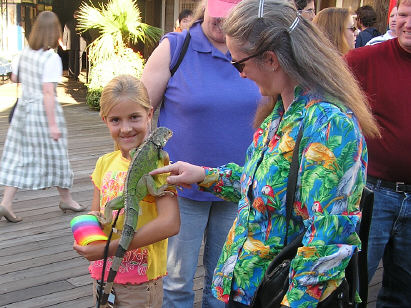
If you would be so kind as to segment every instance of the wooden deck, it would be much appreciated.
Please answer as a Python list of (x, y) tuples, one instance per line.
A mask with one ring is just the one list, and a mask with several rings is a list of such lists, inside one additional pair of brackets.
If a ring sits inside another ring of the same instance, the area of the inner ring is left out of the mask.
[[(78, 256), (72, 249), (73, 239), (69, 224), (70, 220), (78, 213), (63, 214), (57, 206), (59, 200), (57, 190), (55, 188), (39, 191), (18, 191), (13, 207), (17, 215), (23, 217), (24, 221), (16, 224), (8, 223), (3, 218), (0, 222), (0, 307), (16, 308), (55, 307), (92, 307), (92, 299), (91, 280), (87, 272), (88, 261)], [(98, 112), (92, 111), (84, 104), (85, 90), (80, 83), (69, 82), (66, 80), (58, 89), (59, 98), (63, 105), (68, 129), (69, 140), (69, 155), (75, 178), (72, 191), (74, 199), (81, 203), (91, 205), (92, 187), (89, 177), (99, 156), (113, 149), (113, 143), (104, 124), (100, 119)], [(195, 308), (201, 307), (201, 296), (204, 271), (200, 255), (194, 286), (195, 292)], [(381, 281), (381, 268), (370, 286), (370, 307), (375, 307), (375, 300)], [(7, 127), (7, 110), (0, 112), (0, 153), (3, 148)], [(8, 95), (12, 102), (15, 92), (9, 84), (0, 85), (0, 97), (4, 98)], [(0, 194), (4, 190), (0, 186)]]

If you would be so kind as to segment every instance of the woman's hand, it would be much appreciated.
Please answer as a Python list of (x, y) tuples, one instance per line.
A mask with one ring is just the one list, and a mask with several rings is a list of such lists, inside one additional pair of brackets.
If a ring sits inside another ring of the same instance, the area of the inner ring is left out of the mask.
[(56, 141), (61, 137), (61, 133), (57, 125), (53, 125), (49, 126), (49, 131), (52, 139)]
[(191, 184), (202, 182), (205, 178), (205, 171), (202, 167), (194, 165), (184, 162), (179, 161), (173, 164), (159, 168), (150, 172), (150, 175), (154, 175), (159, 174), (166, 173), (170, 173), (166, 181), (170, 184), (180, 186), (187, 188), (191, 188)]
[(106, 241), (99, 241), (91, 243), (85, 246), (78, 245), (74, 240), (73, 248), (77, 253), (85, 258), (90, 261), (93, 261), (103, 259), (104, 255), (104, 250), (106, 243)]

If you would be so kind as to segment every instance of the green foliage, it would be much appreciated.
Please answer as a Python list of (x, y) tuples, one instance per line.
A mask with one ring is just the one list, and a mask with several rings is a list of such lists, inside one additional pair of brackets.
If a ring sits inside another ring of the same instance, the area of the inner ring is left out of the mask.
[(99, 109), (99, 98), (101, 93), (101, 89), (113, 78), (121, 74), (129, 74), (137, 77), (141, 76), (144, 65), (144, 60), (140, 54), (133, 51), (131, 47), (139, 41), (150, 44), (154, 44), (160, 38), (162, 33), (161, 29), (142, 23), (140, 13), (135, 0), (112, 0), (107, 4), (100, 4), (100, 7), (95, 7), (92, 3), (88, 4), (83, 2), (79, 9), (78, 16), (78, 31), (83, 32), (92, 29), (98, 30), (100, 35), (88, 46), (89, 54), (90, 67), (87, 102), (92, 109)]
[(135, 0), (111, 0), (107, 5), (101, 4), (99, 9), (91, 4), (82, 3), (79, 10), (78, 17), (78, 30), (83, 31), (91, 29), (99, 30), (100, 36), (89, 45), (89, 57), (92, 62), (100, 62), (109, 59), (115, 54), (122, 54), (124, 48), (128, 48), (139, 41), (150, 44), (154, 44), (160, 38), (162, 33), (161, 29), (149, 25), (141, 22), (141, 16)]
[(89, 88), (87, 92), (86, 98), (86, 102), (92, 110), (100, 110), (100, 103), (99, 105), (102, 89), (103, 88), (97, 88), (93, 89)]
[(141, 77), (142, 69), (143, 71), (144, 61), (140, 54), (133, 52), (130, 48), (125, 48), (123, 54), (113, 55), (111, 58), (104, 61), (93, 63), (91, 67), (89, 78), (90, 78), (90, 82), (88, 85), (89, 88), (94, 89), (104, 87), (112, 78), (121, 74), (129, 74), (137, 77)]

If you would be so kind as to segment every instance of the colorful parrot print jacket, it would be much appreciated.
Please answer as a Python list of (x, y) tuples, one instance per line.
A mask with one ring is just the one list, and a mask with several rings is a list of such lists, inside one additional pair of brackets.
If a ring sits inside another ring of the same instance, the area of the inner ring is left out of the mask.
[(212, 289), (214, 296), (227, 303), (231, 292), (233, 300), (249, 305), (260, 282), (270, 262), (279, 252), (284, 245), (286, 208), (285, 200), (288, 175), (296, 138), (302, 124), (303, 135), (299, 148), (299, 168), (295, 200), (289, 231), (288, 243), (305, 231), (303, 242), (291, 264), (290, 273), (290, 286), (281, 304), (291, 307), (316, 307), (318, 302), (335, 290), (345, 276), (344, 271), (356, 247), (360, 249), (361, 242), (355, 230), (361, 219), (359, 208), (362, 191), (366, 180), (367, 152), (366, 143), (353, 112), (333, 98), (305, 91), (296, 86), (294, 101), (285, 112), (280, 97), (272, 112), (264, 121), (254, 135), (253, 140), (246, 153), (246, 159), (243, 167), (232, 163), (216, 168), (206, 168), (206, 178), (200, 185), (200, 189), (211, 192), (226, 200), (238, 202), (237, 216), (229, 232), (214, 274)]

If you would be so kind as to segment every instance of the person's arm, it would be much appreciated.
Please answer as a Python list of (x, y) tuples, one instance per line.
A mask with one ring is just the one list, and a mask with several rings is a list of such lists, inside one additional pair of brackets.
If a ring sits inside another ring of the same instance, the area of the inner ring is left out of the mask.
[(142, 75), (141, 80), (147, 89), (151, 104), (155, 111), (159, 105), (160, 105), (169, 80), (171, 76), (170, 69), (170, 63), (171, 59), (170, 52), (170, 44), (168, 39), (163, 39), (163, 40), (156, 49), (155, 49), (145, 65)]
[(200, 190), (212, 193), (217, 196), (227, 201), (230, 201), (236, 203), (241, 199), (241, 185), (240, 181), (243, 170), (243, 167), (238, 165), (234, 163), (229, 163), (225, 165), (217, 168), (205, 168), (205, 178), (202, 182), (198, 183)]
[(100, 191), (95, 185), (94, 187), (93, 198), (91, 207), (91, 211), (100, 211)]
[(233, 163), (232, 163), (216, 168), (202, 167), (179, 161), (175, 163), (149, 172), (152, 175), (171, 172), (167, 179), (167, 183), (174, 185), (190, 188), (192, 184), (196, 183), (200, 186), (200, 190), (210, 192), (219, 197), (227, 201), (238, 202), (241, 196), (240, 187), (240, 179), (243, 169), (244, 168)]
[[(177, 197), (175, 196), (166, 195), (162, 197), (156, 198), (157, 217), (140, 228), (135, 232), (134, 237), (128, 249), (131, 250), (146, 246), (165, 239), (178, 233), (180, 226), (180, 216), (178, 206)], [(85, 246), (81, 246), (75, 243), (74, 243), (73, 248), (81, 255), (90, 261), (98, 260), (103, 258), (105, 243), (98, 243)], [(108, 256), (113, 256), (118, 248), (120, 239), (117, 239), (110, 242)]]
[(57, 125), (55, 113), (55, 102), (54, 87), (54, 83), (49, 82), (45, 82), (44, 84), (43, 82), (43, 100), (47, 118), (48, 122), (49, 130), (51, 138), (56, 141), (61, 137), (61, 133), (60, 130)]
[(19, 56), (13, 59), (11, 64), (12, 72), (10, 78), (11, 81), (15, 83), (19, 82), (18, 79), (19, 64), (20, 58), (22, 56)]
[(98, 217), (102, 217), (105, 216), (101, 213), (100, 212), (100, 190), (95, 186), (94, 185), (93, 197), (91, 206), (91, 210), (87, 213)]
[(65, 51), (67, 48), (64, 44), (61, 38), (58, 40), (58, 42), (59, 46)]
[(196, 183), (201, 182), (205, 179), (205, 172), (204, 168), (196, 165), (190, 164), (186, 162), (178, 161), (179, 162), (162, 167), (158, 168), (154, 170), (149, 173), (151, 175), (157, 175), (167, 173), (171, 173), (167, 178), (167, 183), (172, 185), (181, 186), (187, 188), (191, 188), (191, 185)]
[(331, 120), (314, 125), (309, 131), (305, 132), (304, 136), (308, 141), (302, 151), (300, 170), (301, 185), (300, 190), (300, 199), (295, 201), (295, 206), (304, 218), (304, 223), (306, 230), (303, 240), (303, 246), (299, 248), (295, 257), (291, 262), (290, 277), (290, 287), (281, 304), (291, 307), (299, 307), (303, 304), (317, 305), (324, 295), (334, 290), (344, 277), (344, 271), (356, 247), (360, 248), (361, 244), (355, 229), (360, 221), (359, 203), (365, 182), (367, 154), (365, 141), (351, 118), (340, 116), (334, 116)]

